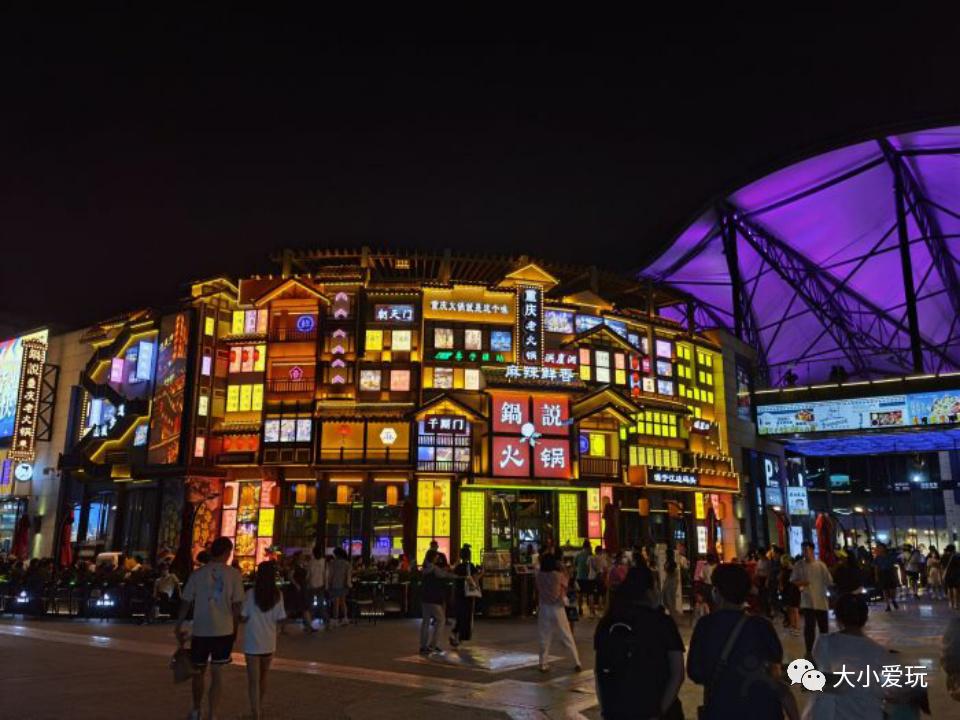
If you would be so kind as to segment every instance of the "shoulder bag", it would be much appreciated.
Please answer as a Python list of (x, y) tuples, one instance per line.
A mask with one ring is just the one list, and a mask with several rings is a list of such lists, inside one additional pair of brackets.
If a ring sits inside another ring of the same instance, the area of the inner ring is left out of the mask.
[(466, 574), (464, 581), (464, 596), (468, 598), (482, 598), (482, 591), (478, 582), (473, 578), (470, 563), (465, 563)]
[(712, 689), (715, 687), (728, 663), (729, 657), (736, 642), (748, 618), (747, 614), (743, 613), (732, 630), (722, 650), (719, 660), (709, 681), (704, 688), (704, 703), (697, 708), (697, 715), (700, 720), (704, 719), (706, 709)]

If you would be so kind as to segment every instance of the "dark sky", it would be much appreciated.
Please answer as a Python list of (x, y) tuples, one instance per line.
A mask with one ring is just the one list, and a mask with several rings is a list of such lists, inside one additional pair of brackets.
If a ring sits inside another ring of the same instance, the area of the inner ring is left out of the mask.
[(365, 24), (223, 15), (210, 19), (106, 14), (41, 22), (0, 17), (0, 324), (76, 326), (145, 304), (174, 301), (190, 279), (217, 274), (272, 270), (266, 255), (275, 248), (356, 245), (535, 254), (623, 269), (642, 266), (713, 197), (796, 157), (894, 125), (938, 125), (960, 118), (960, 25), (942, 18), (913, 27), (894, 14), (847, 19), (824, 14), (764, 25), (689, 17), (678, 23), (624, 22), (616, 35), (499, 26), (494, 31), (461, 21), (441, 28), (374, 30)]

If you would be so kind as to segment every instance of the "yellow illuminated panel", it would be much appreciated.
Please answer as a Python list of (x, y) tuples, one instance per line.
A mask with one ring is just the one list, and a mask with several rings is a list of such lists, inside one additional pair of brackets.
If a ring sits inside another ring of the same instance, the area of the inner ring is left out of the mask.
[(430, 481), (420, 480), (418, 484), (418, 500), (417, 504), (419, 508), (433, 508), (433, 482)]
[(591, 369), (589, 365), (581, 365), (579, 369), (580, 378), (585, 381), (589, 381), (591, 378)]
[(559, 510), (558, 527), (560, 544), (578, 546), (583, 543), (579, 535), (579, 508), (578, 497), (576, 493), (558, 493)]
[(473, 559), (479, 559), (485, 546), (486, 510), (486, 494), (482, 491), (462, 491), (460, 495), (460, 537), (462, 543), (471, 545)]
[(239, 411), (250, 411), (252, 404), (252, 385), (240, 385), (239, 402)]
[(264, 386), (260, 384), (252, 386), (251, 409), (253, 411), (261, 411), (263, 407)]
[(448, 536), (450, 533), (450, 510), (446, 509), (439, 509), (435, 511), (434, 522), (434, 534), (438, 536)]
[(695, 520), (705, 520), (705, 512), (704, 497), (703, 493), (696, 492), (695, 495)]
[(366, 330), (366, 350), (371, 351), (381, 351), (383, 348), (383, 332), (380, 330)]
[(589, 433), (589, 439), (590, 455), (596, 457), (606, 457), (606, 436), (600, 433)]
[(215, 318), (211, 316), (206, 316), (204, 323), (204, 331), (205, 335), (209, 336), (213, 336), (215, 332)]
[(232, 317), (231, 334), (240, 335), (244, 334), (245, 312), (238, 310), (233, 312)]
[(438, 508), (450, 508), (450, 486), (451, 484), (449, 480), (438, 480), (434, 482), (434, 497), (440, 501), (436, 503)]
[(239, 410), (239, 386), (232, 385), (227, 388), (227, 395), (226, 412), (235, 412)]
[(600, 492), (599, 488), (589, 488), (587, 491), (587, 499), (588, 511), (593, 512), (599, 512), (601, 509)]
[(432, 536), (433, 534), (434, 523), (433, 510), (430, 508), (422, 508), (418, 510), (418, 517), (417, 532), (418, 536)]
[(275, 508), (261, 508), (259, 514), (257, 534), (259, 538), (271, 537), (273, 533), (275, 517)]
[(261, 372), (265, 371), (266, 353), (266, 345), (256, 345), (256, 351), (254, 369), (255, 372)]
[(615, 370), (615, 383), (619, 385), (626, 385), (626, 374), (625, 370), (621, 370), (617, 369), (619, 370)]
[(411, 330), (393, 330), (391, 340), (391, 349), (394, 351), (410, 351), (412, 346)]

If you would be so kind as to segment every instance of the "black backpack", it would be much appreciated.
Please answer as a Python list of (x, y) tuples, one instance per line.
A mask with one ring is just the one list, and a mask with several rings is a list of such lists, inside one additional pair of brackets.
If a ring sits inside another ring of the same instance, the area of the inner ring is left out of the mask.
[[(667, 651), (660, 633), (648, 633), (653, 623), (643, 621), (642, 612), (662, 612), (662, 610), (638, 609), (630, 620), (615, 622), (607, 627), (601, 626), (598, 630), (596, 638), (596, 658), (595, 671), (597, 692), (603, 717), (658, 717), (660, 713), (659, 704), (662, 697), (662, 689), (668, 679)], [(641, 635), (646, 628), (648, 635)]]

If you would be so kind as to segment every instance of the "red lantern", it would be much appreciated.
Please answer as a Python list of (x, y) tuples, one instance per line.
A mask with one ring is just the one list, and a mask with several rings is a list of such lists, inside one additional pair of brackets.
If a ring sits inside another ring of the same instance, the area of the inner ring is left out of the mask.
[(223, 498), (223, 505), (226, 507), (232, 507), (236, 502), (234, 496), (235, 485), (231, 484), (227, 484), (224, 489)]
[(339, 434), (344, 437), (351, 435), (351, 426), (347, 424), (343, 424), (339, 426), (338, 431)]
[(645, 498), (638, 498), (638, 512), (641, 517), (648, 517), (650, 513), (649, 499)]

